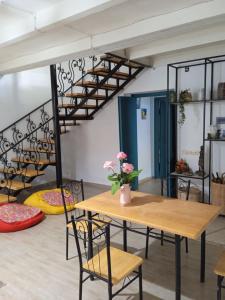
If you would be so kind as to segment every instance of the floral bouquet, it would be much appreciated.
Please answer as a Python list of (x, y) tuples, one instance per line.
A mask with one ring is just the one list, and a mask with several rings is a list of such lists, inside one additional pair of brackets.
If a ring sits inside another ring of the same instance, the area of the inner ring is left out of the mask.
[(142, 170), (134, 170), (134, 166), (131, 164), (127, 162), (127, 154), (123, 152), (119, 152), (117, 155), (117, 159), (119, 160), (120, 166), (120, 172), (117, 173), (115, 170), (116, 164), (114, 161), (107, 161), (105, 162), (103, 167), (108, 170), (112, 171), (112, 174), (108, 176), (108, 179), (112, 182), (112, 186), (111, 190), (113, 195), (122, 187), (125, 185), (129, 185), (138, 177)]

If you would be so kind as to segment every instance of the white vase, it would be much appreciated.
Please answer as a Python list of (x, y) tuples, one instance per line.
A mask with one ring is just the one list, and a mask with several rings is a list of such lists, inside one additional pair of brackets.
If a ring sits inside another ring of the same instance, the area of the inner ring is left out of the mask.
[(123, 207), (124, 206), (128, 204), (131, 203), (131, 191), (130, 186), (129, 184), (125, 184), (121, 186), (120, 191), (120, 203)]

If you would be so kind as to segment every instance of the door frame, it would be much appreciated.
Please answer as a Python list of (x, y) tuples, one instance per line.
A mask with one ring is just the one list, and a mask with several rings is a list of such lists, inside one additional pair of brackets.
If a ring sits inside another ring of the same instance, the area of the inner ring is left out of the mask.
[[(171, 134), (171, 128), (175, 129), (174, 124), (172, 124), (173, 120), (170, 118), (171, 112), (171, 106), (169, 102), (168, 91), (169, 90), (161, 90), (159, 91), (146, 92), (138, 93), (125, 94), (124, 97), (138, 98), (145, 97), (150, 97), (154, 98), (161, 97), (165, 97), (168, 104), (167, 108), (168, 116), (167, 120), (168, 124), (170, 121), (170, 126), (168, 126), (167, 138), (166, 143), (167, 146), (166, 157), (167, 181), (168, 187), (168, 196), (170, 196), (171, 185), (172, 183), (169, 177), (171, 165), (171, 156), (173, 152), (174, 151), (170, 149), (176, 149), (176, 145), (174, 140), (172, 145), (172, 143), (171, 136), (172, 138), (173, 134)], [(118, 97), (119, 120), (119, 131), (120, 149), (121, 151), (125, 148), (123, 143), (122, 128), (123, 124), (122, 119), (122, 114), (120, 102), (120, 97)], [(135, 160), (137, 165), (136, 166), (138, 169), (138, 153), (136, 153), (136, 157), (137, 156)], [(137, 144), (137, 136), (133, 136), (134, 141), (133, 142)], [(136, 126), (136, 131), (137, 129), (137, 122), (132, 126)], [(136, 188), (138, 187), (138, 183), (137, 182)]]

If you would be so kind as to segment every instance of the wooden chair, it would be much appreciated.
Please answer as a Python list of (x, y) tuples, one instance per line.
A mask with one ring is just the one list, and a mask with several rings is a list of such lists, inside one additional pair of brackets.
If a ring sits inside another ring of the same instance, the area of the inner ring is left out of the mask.
[[(160, 237), (155, 233), (151, 234), (154, 229), (152, 228), (147, 227), (146, 238), (146, 239), (145, 258), (147, 259), (148, 258), (149, 244), (149, 238), (150, 236), (161, 240), (161, 245), (165, 244), (164, 243), (164, 239), (166, 241), (173, 242), (170, 236), (165, 236), (164, 231), (161, 231), (161, 235)], [(181, 178), (179, 178), (178, 189), (186, 194), (186, 199), (184, 200), (188, 201), (189, 200), (190, 188), (191, 180), (185, 180)], [(188, 240), (189, 239), (185, 238), (185, 246), (186, 252), (187, 254), (189, 250), (188, 247)]]
[(223, 285), (223, 281), (225, 276), (225, 252), (224, 252), (217, 263), (215, 268), (214, 271), (214, 272), (217, 276), (217, 300), (222, 300), (222, 288), (225, 289), (225, 285)]
[[(69, 238), (70, 236), (74, 236), (73, 231), (71, 233), (72, 225), (72, 216), (73, 216), (77, 219), (81, 218), (85, 218), (86, 214), (85, 211), (81, 211), (77, 209), (76, 208), (76, 203), (77, 203), (84, 200), (84, 193), (83, 180), (75, 180), (65, 183), (61, 186), (61, 191), (64, 209), (66, 222), (66, 260), (70, 259), (69, 258)], [(88, 229), (84, 227), (85, 228), (84, 237), (83, 241), (86, 248), (86, 238)], [(92, 229), (93, 231), (97, 228), (94, 225)], [(103, 222), (99, 222), (100, 226), (102, 226)], [(96, 215), (96, 219), (100, 217)], [(71, 201), (71, 197), (72, 199), (74, 201)], [(95, 222), (98, 223), (98, 221)]]
[[(142, 266), (143, 260), (139, 257), (110, 246), (110, 223), (105, 223), (101, 224), (95, 222), (95, 220), (79, 219), (75, 219), (72, 215), (72, 222), (79, 259), (80, 271), (79, 294), (79, 300), (82, 300), (83, 283), (87, 280), (96, 278), (105, 282), (108, 287), (108, 299), (111, 300), (135, 280), (139, 278), (139, 299), (143, 300), (142, 283)], [(94, 256), (90, 257), (85, 247), (81, 249), (82, 244), (79, 240), (83, 240), (83, 235), (89, 226), (95, 227), (96, 229), (93, 233), (92, 241), (94, 250)], [(113, 293), (113, 287), (122, 281), (123, 279), (123, 286)], [(99, 299), (101, 299), (101, 290), (99, 290)], [(83, 278), (85, 273), (87, 274), (86, 278)], [(130, 278), (131, 273), (135, 277)], [(94, 239), (96, 235), (98, 238)]]

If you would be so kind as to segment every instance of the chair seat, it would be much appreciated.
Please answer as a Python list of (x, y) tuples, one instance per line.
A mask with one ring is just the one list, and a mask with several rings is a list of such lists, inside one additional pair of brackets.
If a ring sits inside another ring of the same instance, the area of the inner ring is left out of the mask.
[(214, 270), (215, 274), (217, 274), (217, 275), (225, 277), (225, 253), (224, 251), (216, 265), (215, 269)]
[[(79, 231), (83, 233), (87, 233), (88, 231), (88, 225), (87, 227), (88, 222), (82, 220), (82, 221), (76, 223), (77, 229)], [(94, 222), (98, 225), (92, 224), (92, 231), (95, 231), (99, 229), (104, 227), (106, 225), (103, 222), (94, 220)], [(67, 227), (71, 229), (73, 228), (72, 222), (68, 224), (67, 223)], [(108, 222), (111, 220), (107, 221), (109, 220), (106, 221)]]
[[(116, 285), (118, 283), (139, 267), (143, 263), (143, 259), (135, 255), (128, 253), (116, 248), (112, 247), (110, 247), (111, 262), (112, 280), (113, 285)], [(101, 251), (90, 260), (83, 265), (83, 268), (87, 270), (95, 273), (107, 279), (108, 277), (108, 272), (107, 259), (106, 248), (105, 248)]]

